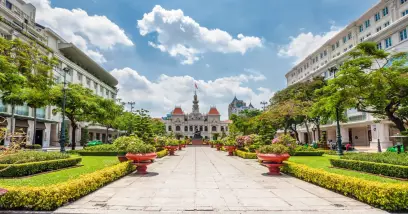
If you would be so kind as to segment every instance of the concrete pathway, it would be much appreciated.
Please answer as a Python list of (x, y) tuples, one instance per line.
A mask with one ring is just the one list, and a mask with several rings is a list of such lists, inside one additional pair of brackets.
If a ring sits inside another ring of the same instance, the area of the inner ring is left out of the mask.
[(267, 168), (260, 165), (254, 160), (245, 160), (238, 157), (228, 157), (225, 152), (218, 152), (208, 147), (190, 147), (182, 151), (177, 152), (175, 156), (168, 156), (155, 162), (148, 167), (149, 174), (142, 176), (131, 174), (69, 205), (59, 209), (54, 213), (161, 213), (165, 212), (174, 213), (297, 213), (368, 213), (372, 214), (385, 212), (371, 207), (363, 203), (286, 175), (280, 176), (266, 176)]

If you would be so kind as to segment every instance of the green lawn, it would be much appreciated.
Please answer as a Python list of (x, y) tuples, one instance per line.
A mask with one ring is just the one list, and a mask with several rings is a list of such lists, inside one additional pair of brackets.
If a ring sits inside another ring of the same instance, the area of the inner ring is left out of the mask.
[(83, 156), (80, 165), (84, 165), (83, 166), (47, 173), (24, 178), (6, 179), (0, 179), (0, 186), (4, 187), (5, 186), (43, 186), (63, 182), (68, 180), (77, 178), (81, 175), (93, 172), (104, 168), (110, 166), (117, 164), (119, 162), (116, 156)]
[(369, 174), (361, 173), (354, 171), (339, 169), (334, 168), (330, 168), (331, 166), (329, 159), (338, 158), (340, 158), (338, 156), (330, 155), (325, 155), (323, 156), (291, 156), (289, 160), (289, 161), (297, 163), (304, 164), (310, 167), (317, 168), (333, 173), (356, 177), (368, 180), (382, 182), (394, 183), (403, 182), (403, 181), (396, 180), (374, 175)]

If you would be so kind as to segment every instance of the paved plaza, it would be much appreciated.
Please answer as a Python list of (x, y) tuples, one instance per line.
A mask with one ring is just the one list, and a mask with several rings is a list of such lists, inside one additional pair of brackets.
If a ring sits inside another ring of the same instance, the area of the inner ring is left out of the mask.
[(245, 160), (238, 157), (228, 157), (225, 152), (218, 152), (208, 147), (190, 147), (176, 153), (176, 156), (168, 156), (158, 160), (148, 167), (149, 174), (144, 176), (133, 174), (129, 175), (71, 204), (56, 210), (56, 213), (190, 213), (194, 212), (201, 213), (331, 213), (387, 213), (355, 200), (297, 179), (289, 176), (266, 176), (267, 169), (259, 164), (254, 160)]

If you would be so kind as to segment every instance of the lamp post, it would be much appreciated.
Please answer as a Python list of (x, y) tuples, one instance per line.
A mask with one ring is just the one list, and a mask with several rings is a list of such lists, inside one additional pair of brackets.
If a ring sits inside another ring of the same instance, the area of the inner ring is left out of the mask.
[(378, 152), (382, 152), (381, 147), (379, 136), (379, 124), (376, 125), (377, 138), (377, 142)]
[(70, 68), (66, 67), (63, 69), (64, 73), (64, 80), (63, 85), (64, 83), (63, 90), (63, 95), (62, 112), (62, 122), (60, 138), (60, 152), (65, 152), (65, 145), (66, 141), (65, 130), (66, 126), (65, 121), (65, 113), (66, 95), (66, 73), (70, 71)]
[(340, 121), (339, 114), (339, 109), (340, 108), (336, 107), (336, 115), (337, 131), (337, 154), (341, 156), (342, 154), (343, 156), (342, 143), (342, 139), (341, 135), (340, 124), (339, 119)]
[(269, 102), (263, 101), (259, 103), (262, 105), (263, 105), (263, 109), (265, 112), (266, 106), (268, 103)]

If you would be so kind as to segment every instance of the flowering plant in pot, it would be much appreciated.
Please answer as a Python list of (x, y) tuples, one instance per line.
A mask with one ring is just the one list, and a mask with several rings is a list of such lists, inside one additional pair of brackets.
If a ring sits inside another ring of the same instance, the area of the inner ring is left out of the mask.
[(183, 141), (182, 140), (178, 140), (179, 150), (182, 150), (183, 146)]
[(280, 166), (283, 166), (282, 162), (289, 159), (290, 155), (289, 156), (289, 151), (290, 151), (288, 147), (284, 145), (275, 143), (276, 144), (261, 146), (258, 151), (257, 154), (258, 159), (262, 162), (262, 164), (268, 167), (270, 176), (271, 175), (280, 175)]
[(219, 140), (215, 140), (215, 144), (217, 151), (220, 151), (222, 146), (222, 142)]
[(176, 150), (179, 148), (179, 141), (177, 139), (169, 138), (168, 140), (167, 138), (166, 144), (166, 148), (169, 152), (170, 155), (174, 155)]
[(237, 145), (237, 144), (235, 140), (228, 138), (224, 138), (222, 143), (223, 143), (224, 148), (228, 151), (228, 155), (231, 156), (235, 155), (234, 154), (235, 149), (236, 151)]
[(127, 152), (126, 156), (129, 160), (133, 160), (133, 162), (137, 167), (137, 173), (140, 174), (146, 174), (147, 166), (148, 165), (152, 163), (153, 161), (157, 156), (155, 147), (153, 145), (147, 144), (142, 141), (139, 139), (135, 140), (137, 141), (133, 141), (128, 145), (126, 150)]
[(116, 148), (118, 152), (117, 156), (120, 162), (124, 162), (128, 160), (126, 157), (127, 149), (128, 145), (132, 142), (133, 142), (137, 141), (137, 137), (133, 136), (123, 136), (114, 140), (113, 144)]

